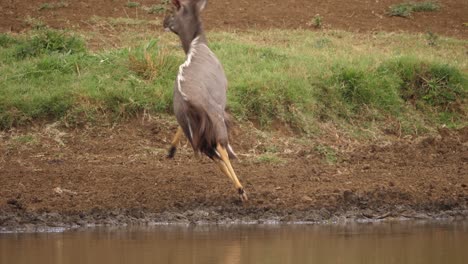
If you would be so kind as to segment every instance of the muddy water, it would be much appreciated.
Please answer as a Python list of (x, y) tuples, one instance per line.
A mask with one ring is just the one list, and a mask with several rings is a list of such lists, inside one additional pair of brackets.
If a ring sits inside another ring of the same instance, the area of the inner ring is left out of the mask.
[(422, 223), (355, 224), (343, 226), (326, 225), (216, 226), (161, 226), (145, 228), (103, 228), (69, 231), (57, 233), (16, 233), (0, 234), (0, 263), (34, 263), (38, 264), (69, 263), (205, 263), (235, 264), (240, 263), (417, 263), (468, 263), (468, 222), (423, 224)]

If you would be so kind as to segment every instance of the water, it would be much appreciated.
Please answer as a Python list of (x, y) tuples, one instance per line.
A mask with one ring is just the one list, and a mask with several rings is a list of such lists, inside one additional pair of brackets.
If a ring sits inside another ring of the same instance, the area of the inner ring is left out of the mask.
[(8, 264), (33, 263), (37, 264), (88, 263), (205, 263), (235, 264), (240, 263), (374, 263), (428, 263), (468, 263), (468, 222), (419, 224), (401, 223), (334, 225), (280, 225), (260, 226), (256, 225), (238, 226), (161, 226), (142, 228), (101, 228), (69, 231), (58, 233), (18, 233), (0, 234), (0, 264)]

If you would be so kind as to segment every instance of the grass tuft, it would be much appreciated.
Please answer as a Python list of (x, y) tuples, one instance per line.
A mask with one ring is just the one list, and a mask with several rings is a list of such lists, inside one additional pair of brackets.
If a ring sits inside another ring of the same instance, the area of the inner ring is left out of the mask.
[(316, 146), (315, 145), (314, 150), (317, 152), (323, 157), (328, 164), (336, 164), (338, 160), (337, 154), (335, 150), (334, 149), (330, 147), (325, 145), (320, 144)]
[(26, 25), (30, 26), (32, 29), (36, 30), (43, 29), (47, 28), (47, 26), (45, 22), (40, 19), (32, 17), (31, 17), (28, 15), (25, 19), (24, 21)]
[(398, 16), (407, 18), (411, 16), (413, 12), (427, 12), (436, 11), (440, 9), (440, 5), (434, 2), (407, 2), (403, 3), (397, 4), (390, 6), (388, 13), (391, 16)]
[(468, 95), (468, 83), (466, 77), (456, 68), (447, 64), (423, 62), (411, 57), (401, 57), (389, 61), (380, 66), (380, 70), (386, 72), (392, 72), (396, 74), (395, 78), (401, 79), (401, 84), (399, 88), (401, 98), (417, 107), (427, 106), (423, 109), (430, 107), (434, 110), (464, 114), (462, 106)]
[(49, 54), (54, 52), (63, 54), (67, 53), (71, 54), (76, 53), (83, 52), (86, 50), (85, 43), (81, 38), (71, 35), (70, 35), (63, 31), (59, 31), (46, 29), (37, 31), (34, 35), (27, 40), (21, 41), (16, 47), (15, 53), (15, 57), (19, 59), (23, 59), (29, 57), (34, 57), (43, 54)]
[(167, 74), (175, 71), (178, 66), (178, 60), (174, 56), (170, 55), (168, 50), (164, 49), (157, 49), (157, 53), (152, 53), (151, 50), (157, 45), (157, 41), (152, 40), (145, 46), (136, 50), (136, 51), (129, 55), (129, 69), (136, 73), (142, 79), (151, 81), (160, 78), (164, 78)]
[(69, 3), (65, 1), (61, 1), (57, 2), (49, 3), (44, 3), (39, 6), (39, 9), (40, 11), (45, 10), (55, 9), (68, 7), (69, 5)]
[(9, 35), (9, 34), (4, 33), (0, 33), (0, 47), (8, 47), (12, 45), (17, 43), (17, 40)]
[(157, 5), (153, 5), (147, 9), (147, 12), (150, 14), (160, 14), (164, 13), (168, 10), (167, 5), (161, 4), (155, 4)]
[(96, 16), (92, 16), (90, 20), (91, 23), (97, 25), (104, 26), (119, 27), (138, 26), (155, 25), (159, 25), (159, 21), (153, 20), (137, 19), (125, 17), (108, 18)]
[(127, 2), (125, 6), (129, 8), (135, 8), (140, 6), (141, 4), (137, 2)]
[(321, 28), (322, 28), (323, 24), (323, 20), (322, 16), (321, 16), (318, 14), (316, 14), (313, 18), (309, 24), (309, 25), (313, 26), (318, 29)]
[(257, 156), (255, 160), (255, 163), (266, 163), (275, 164), (279, 164), (284, 162), (284, 160), (272, 153), (265, 153)]

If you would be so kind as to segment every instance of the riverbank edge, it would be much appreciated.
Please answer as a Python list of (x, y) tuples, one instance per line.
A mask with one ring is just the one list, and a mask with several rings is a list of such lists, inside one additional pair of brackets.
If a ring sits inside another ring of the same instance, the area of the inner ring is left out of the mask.
[(224, 211), (220, 208), (202, 208), (182, 211), (150, 212), (144, 209), (92, 210), (88, 212), (73, 213), (10, 211), (0, 211), (0, 233), (43, 232), (54, 232), (82, 228), (105, 227), (150, 226), (173, 225), (246, 225), (307, 224), (345, 224), (373, 222), (415, 221), (442, 221), (447, 222), (468, 220), (468, 208), (465, 207), (439, 211), (415, 210), (411, 208), (399, 208), (383, 211), (379, 210), (351, 208), (347, 210), (338, 210), (333, 212), (324, 208), (311, 210), (291, 211), (286, 210), (276, 211), (243, 211), (240, 206), (237, 210)]

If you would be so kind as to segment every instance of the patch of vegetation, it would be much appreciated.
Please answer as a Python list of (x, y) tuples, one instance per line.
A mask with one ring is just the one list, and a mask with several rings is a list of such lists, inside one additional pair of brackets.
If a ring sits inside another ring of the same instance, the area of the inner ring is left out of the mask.
[(39, 10), (46, 10), (53, 9), (64, 8), (69, 6), (69, 3), (65, 1), (60, 1), (58, 2), (48, 3), (44, 3), (39, 6)]
[(150, 14), (161, 14), (166, 12), (167, 10), (167, 5), (163, 4), (157, 4), (148, 8), (147, 11)]
[(247, 45), (235, 43), (213, 43), (212, 48), (223, 57), (230, 57), (230, 59), (225, 61), (225, 68), (228, 69), (228, 76), (231, 72), (242, 71), (243, 75), (238, 75), (230, 84), (230, 90), (231, 109), (238, 119), (256, 119), (263, 125), (267, 125), (273, 120), (277, 119), (293, 125), (300, 123), (300, 108), (307, 104), (305, 102), (310, 99), (303, 95), (310, 93), (307, 89), (307, 81), (299, 76), (289, 75), (291, 69), (289, 65), (293, 61), (289, 61), (287, 56), (275, 49), (269, 48), (259, 48), (252, 45)]
[(440, 9), (440, 5), (434, 2), (430, 2), (425, 1), (427, 2), (418, 2), (412, 3), (413, 5), (413, 11), (416, 12), (427, 12), (436, 11)]
[(316, 15), (315, 15), (311, 23), (315, 28), (321, 28), (323, 24), (323, 20), (321, 16), (318, 14)]
[(399, 89), (401, 97), (406, 101), (411, 103), (422, 110), (428, 110), (428, 108), (438, 111), (464, 114), (463, 104), (468, 95), (468, 81), (466, 77), (463, 73), (454, 67), (447, 64), (422, 62), (410, 57), (402, 57), (389, 61), (381, 65), (380, 70), (386, 72), (393, 72), (401, 81)]
[[(131, 116), (145, 109), (154, 112), (169, 112), (172, 106), (172, 88), (178, 65), (182, 62), (179, 58), (161, 51), (153, 40), (149, 45), (133, 50), (124, 49), (96, 54), (89, 54), (86, 50), (65, 48), (61, 45), (39, 45), (39, 51), (19, 61), (0, 55), (0, 128), (6, 128), (27, 123), (37, 119), (43, 119), (62, 120), (69, 125), (80, 125), (90, 121), (99, 120), (103, 117), (114, 119)], [(29, 38), (22, 39), (18, 45), (14, 45), (7, 49), (0, 49), (0, 54), (15, 54), (19, 47), (23, 50), (24, 42), (30, 43), (35, 34)], [(56, 31), (53, 35), (60, 35), (64, 32)], [(139, 61), (145, 64), (138, 65)]]
[(151, 24), (152, 25), (159, 25), (159, 21), (155, 21), (140, 19), (136, 19), (124, 17), (111, 18), (113, 17), (106, 18), (97, 16), (93, 16), (90, 20), (91, 24), (103, 25), (115, 27), (120, 26), (142, 26)]
[[(466, 42), (440, 38), (437, 49), (428, 49), (419, 36), (399, 35), (377, 35), (370, 42), (343, 32), (323, 32), (311, 34), (305, 31), (268, 31), (248, 33), (210, 33), (210, 46), (222, 63), (229, 81), (228, 102), (231, 113), (239, 120), (255, 120), (265, 127), (278, 121), (304, 132), (316, 131), (316, 122), (331, 122), (358, 129), (372, 123), (374, 127), (389, 127), (388, 120), (396, 124), (398, 134), (422, 131), (441, 125), (457, 127), (467, 123), (467, 74), (463, 58)], [(3, 129), (40, 119), (61, 120), (70, 125), (80, 125), (105, 118), (116, 120), (136, 115), (144, 111), (148, 113), (171, 113), (173, 88), (179, 65), (185, 60), (175, 36), (163, 35), (157, 40), (146, 41), (142, 44), (96, 52), (87, 51), (82, 40), (67, 32), (50, 30), (32, 31), (28, 36), (0, 35), (0, 43), (9, 43), (0, 46), (0, 125)], [(319, 151), (332, 162), (333, 152), (321, 147)], [(267, 149), (265, 161), (275, 154), (275, 149)], [(327, 45), (325, 49), (316, 49), (316, 43), (324, 41)]]
[(317, 39), (314, 44), (314, 47), (320, 49), (328, 46), (333, 42), (330, 39), (326, 38), (319, 38), (321, 39)]
[(143, 6), (142, 9), (143, 9), (150, 14), (161, 14), (166, 12), (169, 10), (170, 0), (161, 0), (159, 4), (152, 5), (151, 7), (147, 7)]
[(47, 28), (47, 26), (45, 22), (39, 19), (28, 16), (27, 16), (24, 22), (34, 30), (43, 29)]
[(37, 139), (32, 135), (22, 135), (13, 138), (13, 142), (15, 142), (19, 144), (28, 144), (28, 145), (37, 143)]
[(408, 18), (406, 17), (411, 17), (412, 13), (415, 12), (425, 12), (436, 11), (440, 9), (440, 5), (434, 2), (407, 2), (403, 3), (397, 4), (390, 6), (388, 13), (391, 16), (398, 16)]
[(40, 30), (26, 40), (21, 41), (16, 45), (15, 50), (15, 57), (19, 59), (23, 59), (29, 57), (34, 57), (43, 54), (49, 54), (55, 52), (64, 54), (67, 53), (71, 54), (85, 51), (85, 43), (81, 38), (67, 34), (65, 31), (47, 30)]
[(109, 19), (109, 23), (114, 26), (124, 25), (129, 26), (143, 25), (150, 24), (155, 24), (155, 22), (153, 21), (143, 20), (139, 19), (125, 18), (121, 17), (119, 18), (111, 18)]
[(323, 81), (328, 85), (328, 89), (333, 89), (341, 96), (337, 99), (341, 102), (346, 102), (345, 107), (339, 107), (343, 111), (349, 111), (342, 113), (349, 116), (355, 113), (361, 115), (363, 110), (371, 108), (382, 111), (395, 114), (400, 111), (401, 106), (401, 102), (397, 88), (398, 80), (376, 71), (371, 71), (368, 69), (354, 65), (337, 65), (333, 67), (333, 73), (328, 79)]
[(332, 148), (328, 146), (324, 145), (318, 145), (314, 147), (314, 150), (318, 152), (326, 161), (327, 163), (332, 164), (336, 164), (338, 160), (337, 154), (335, 150)]
[(140, 6), (141, 4), (138, 2), (127, 2), (125, 6), (129, 8), (135, 8)]
[(439, 37), (438, 35), (434, 33), (429, 31), (428, 33), (427, 31), (427, 37), (426, 37), (428, 45), (431, 46), (437, 46), (437, 44)]
[(17, 43), (17, 40), (9, 35), (9, 34), (4, 33), (0, 33), (0, 47), (8, 47), (12, 45)]
[(172, 55), (166, 50), (159, 49), (157, 53), (151, 52), (155, 47), (158, 41), (152, 40), (147, 45), (142, 48), (135, 49), (137, 50), (129, 55), (129, 69), (136, 73), (142, 79), (151, 81), (158, 78), (163, 78), (167, 72), (174, 72), (178, 66), (178, 59)]
[(268, 163), (277, 164), (285, 162), (282, 159), (276, 155), (272, 153), (265, 153), (256, 157), (255, 163)]

